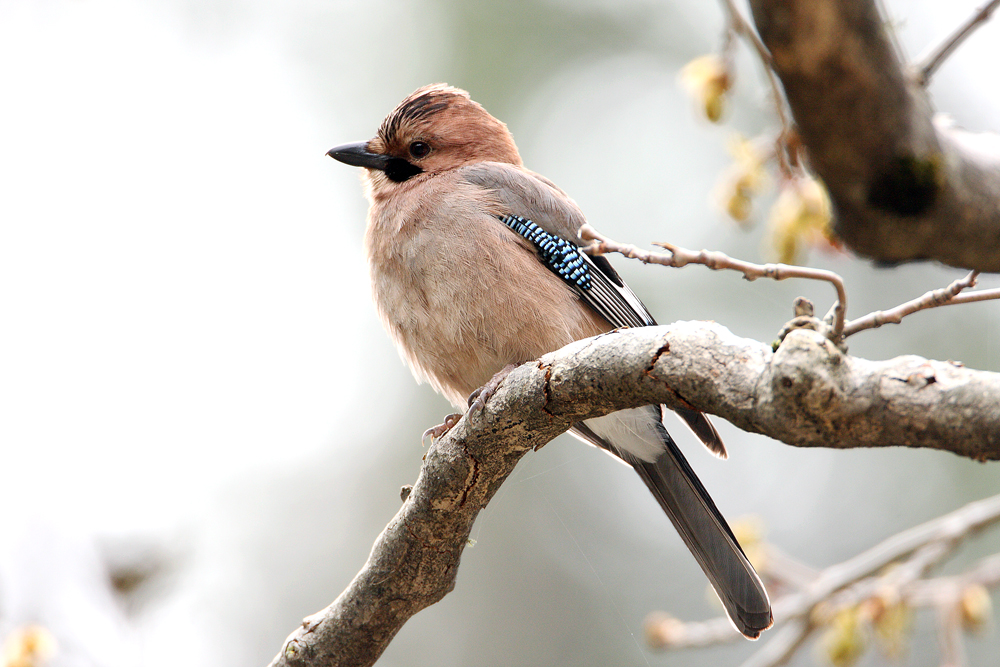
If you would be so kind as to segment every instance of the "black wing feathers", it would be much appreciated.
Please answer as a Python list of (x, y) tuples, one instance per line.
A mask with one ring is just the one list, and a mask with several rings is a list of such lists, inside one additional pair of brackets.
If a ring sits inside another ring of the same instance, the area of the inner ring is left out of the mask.
[(671, 520), (680, 535), (708, 577), (737, 629), (748, 638), (755, 639), (773, 623), (773, 617), (766, 590), (725, 520), (677, 447), (664, 429), (668, 450), (652, 462), (626, 459), (640, 476)]
[(643, 461), (603, 439), (584, 423), (575, 423), (572, 432), (586, 441), (611, 452), (633, 467), (667, 515), (716, 590), (730, 618), (739, 631), (749, 638), (755, 639), (772, 624), (772, 614), (766, 590), (718, 508), (669, 434), (658, 421), (658, 434), (666, 449), (653, 461)]
[[(551, 270), (562, 278), (581, 298), (614, 327), (631, 327), (654, 326), (656, 322), (645, 306), (625, 283), (606, 258), (602, 256), (591, 256), (581, 251), (575, 244), (545, 230), (529, 219), (515, 215), (499, 217), (503, 223), (535, 245), (541, 261)], [(727, 458), (726, 449), (718, 433), (705, 414), (695, 410), (679, 409), (677, 413), (696, 435), (713, 453), (721, 458)]]
[(618, 275), (606, 258), (589, 256), (568, 240), (546, 231), (530, 220), (515, 214), (498, 218), (507, 226), (534, 244), (541, 261), (575, 290), (582, 299), (611, 324), (616, 327), (637, 327), (656, 325), (655, 320), (643, 304)]

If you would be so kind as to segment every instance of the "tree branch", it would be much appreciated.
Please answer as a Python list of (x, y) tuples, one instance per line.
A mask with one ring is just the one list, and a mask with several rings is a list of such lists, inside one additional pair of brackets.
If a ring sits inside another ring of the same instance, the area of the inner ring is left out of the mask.
[(864, 330), (877, 328), (885, 324), (899, 324), (904, 317), (924, 309), (1000, 298), (1000, 289), (986, 290), (962, 294), (963, 289), (974, 287), (979, 274), (976, 270), (961, 279), (954, 281), (947, 287), (930, 291), (921, 296), (886, 311), (877, 311), (847, 323), (844, 328), (844, 337), (849, 336)]
[(829, 317), (832, 323), (830, 339), (839, 344), (844, 336), (845, 317), (847, 305), (847, 294), (843, 279), (836, 273), (822, 269), (784, 264), (757, 264), (733, 258), (720, 251), (701, 250), (696, 252), (665, 242), (653, 242), (667, 250), (669, 254), (651, 252), (630, 244), (621, 244), (602, 235), (589, 224), (584, 224), (580, 230), (581, 239), (594, 242), (583, 248), (589, 254), (619, 253), (647, 264), (651, 263), (680, 269), (688, 264), (701, 264), (713, 270), (727, 269), (741, 272), (748, 282), (761, 278), (770, 278), (778, 281), (794, 278), (825, 281), (830, 283), (836, 291), (837, 299), (831, 309)]
[(748, 43), (760, 59), (769, 83), (773, 104), (781, 126), (781, 131), (775, 141), (774, 153), (782, 174), (789, 178), (793, 174), (787, 151), (787, 139), (793, 132), (792, 124), (788, 116), (785, 98), (771, 62), (771, 56), (754, 29), (743, 16), (735, 4), (734, 0), (721, 0), (728, 15), (729, 31), (743, 37)]
[(977, 459), (1000, 459), (1000, 418), (992, 408), (1000, 401), (1000, 375), (909, 356), (880, 363), (848, 357), (815, 331), (791, 331), (776, 352), (762, 343), (737, 337), (716, 323), (684, 322), (675, 325), (622, 330), (577, 342), (513, 370), (478, 416), (466, 416), (428, 450), (419, 478), (397, 515), (380, 535), (365, 566), (333, 604), (309, 618), (290, 637), (272, 665), (371, 665), (410, 616), (439, 600), (453, 588), (459, 560), (474, 521), (524, 453), (544, 445), (574, 423), (622, 409), (661, 402), (669, 407), (693, 407), (721, 416), (744, 430), (763, 433), (794, 445), (844, 447), (903, 445), (941, 449)]
[[(873, 617), (867, 620), (877, 622), (879, 614), (888, 605), (903, 603), (910, 607), (927, 606), (945, 608), (949, 641), (955, 637), (949, 631), (958, 629), (958, 649), (961, 649), (961, 622), (956, 622), (951, 612), (958, 607), (963, 591), (972, 585), (993, 586), (1000, 580), (1000, 553), (984, 558), (962, 575), (924, 579), (927, 572), (956, 550), (965, 540), (1000, 522), (1000, 495), (967, 504), (957, 510), (890, 537), (874, 547), (847, 560), (816, 573), (812, 579), (796, 586), (797, 590), (779, 597), (773, 603), (775, 618), (780, 630), (769, 637), (763, 647), (744, 663), (743, 667), (767, 667), (784, 664), (815, 631), (824, 627), (841, 611), (848, 609), (864, 614), (863, 603), (874, 602)], [(737, 636), (728, 626), (728, 620), (720, 617), (707, 621), (685, 623), (669, 617), (660, 618), (652, 614), (647, 623), (647, 635), (662, 640), (654, 647), (680, 649), (733, 641)], [(779, 562), (769, 566), (761, 573), (767, 578), (780, 576), (787, 563)], [(770, 562), (774, 548), (767, 544), (765, 562)], [(956, 648), (943, 642), (942, 652)], [(787, 559), (778, 551), (779, 561)], [(666, 623), (666, 631), (657, 626)]]
[(992, 0), (981, 7), (942, 43), (938, 46), (927, 56), (919, 59), (921, 63), (917, 68), (916, 80), (919, 85), (924, 86), (928, 85), (933, 75), (940, 66), (962, 42), (989, 19), (994, 11), (1000, 4), (1000, 0)]
[[(722, 252), (705, 250), (696, 252), (665, 242), (653, 243), (667, 250), (669, 254), (648, 251), (633, 245), (619, 243), (602, 235), (586, 223), (580, 230), (581, 239), (592, 242), (582, 249), (589, 254), (618, 253), (644, 263), (680, 268), (690, 264), (701, 264), (713, 270), (727, 269), (741, 272), (748, 281), (764, 278), (779, 280), (794, 278), (827, 281), (836, 289), (837, 299), (822, 322), (829, 323), (822, 327), (806, 327), (818, 330), (839, 345), (844, 339), (861, 331), (877, 328), (885, 324), (900, 323), (905, 316), (930, 308), (1000, 299), (1000, 289), (983, 290), (963, 293), (965, 289), (975, 286), (979, 272), (974, 271), (944, 288), (930, 291), (919, 297), (886, 311), (878, 311), (845, 323), (847, 296), (843, 279), (833, 271), (782, 264), (756, 264), (732, 258)], [(806, 313), (800, 313), (796, 306), (796, 319), (786, 325), (779, 338), (783, 338), (784, 331), (804, 327), (798, 315), (805, 314), (807, 319), (815, 322), (810, 305)]]
[(935, 121), (926, 92), (909, 76), (895, 53), (873, 0), (750, 0), (754, 20), (783, 86), (803, 144), (808, 148), (810, 164), (826, 184), (836, 211), (836, 233), (856, 252), (886, 264), (931, 258), (953, 266), (984, 271), (1000, 271), (1000, 137), (994, 134), (975, 134)]

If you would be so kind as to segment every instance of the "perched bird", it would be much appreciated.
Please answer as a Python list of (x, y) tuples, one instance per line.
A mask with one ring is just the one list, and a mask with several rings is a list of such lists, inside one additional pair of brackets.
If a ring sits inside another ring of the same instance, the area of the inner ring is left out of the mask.
[[(365, 241), (375, 303), (382, 322), (419, 381), (424, 379), (459, 408), (485, 384), (488, 392), (501, 380), (503, 369), (536, 359), (571, 342), (617, 328), (655, 325), (654, 319), (605, 258), (581, 253), (579, 230), (586, 220), (577, 204), (547, 178), (525, 169), (508, 128), (462, 91), (442, 83), (419, 88), (388, 114), (373, 140), (331, 148), (328, 155), (349, 165), (364, 167), (365, 192), (370, 204)], [(609, 452), (633, 467), (659, 502), (715, 588), (737, 630), (754, 639), (773, 623), (767, 592), (719, 510), (662, 424), (663, 406), (645, 406), (578, 423), (570, 430), (574, 435)], [(726, 456), (719, 435), (703, 413), (686, 409), (677, 413), (715, 454)]]

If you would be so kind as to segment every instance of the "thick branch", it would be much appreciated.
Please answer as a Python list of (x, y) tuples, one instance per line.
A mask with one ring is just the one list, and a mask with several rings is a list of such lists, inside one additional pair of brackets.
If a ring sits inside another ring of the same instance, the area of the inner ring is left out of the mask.
[(551, 419), (545, 412), (547, 372), (540, 364), (526, 365), (511, 375), (473, 425), (466, 414), (447, 435), (430, 445), (418, 478), (400, 510), (376, 540), (366, 564), (342, 594), (329, 607), (309, 617), (288, 638), (272, 666), (310, 665), (338, 667), (372, 665), (406, 621), (418, 611), (440, 600), (454, 587), (459, 561), (475, 519), (526, 452), (543, 445), (567, 429), (571, 422)]
[(826, 184), (836, 209), (836, 231), (851, 249), (867, 257), (890, 263), (933, 258), (953, 266), (994, 272), (1000, 270), (1000, 136), (988, 134), (978, 135), (933, 121), (933, 112), (925, 90), (905, 71), (892, 46), (873, 0), (751, 0), (752, 13), (762, 40), (771, 52), (773, 66), (781, 80), (812, 166)]
[(793, 445), (843, 447), (902, 445), (943, 449), (978, 459), (1000, 459), (1000, 417), (993, 408), (1000, 400), (1000, 375), (909, 356), (881, 363), (848, 357), (815, 331), (792, 331), (774, 354), (767, 345), (738, 337), (716, 323), (684, 322), (672, 325), (617, 331), (573, 344), (513, 370), (481, 413), (470, 420), (468, 414), (428, 451), (419, 478), (398, 514), (380, 535), (364, 568), (330, 607), (308, 618), (289, 638), (273, 665), (371, 665), (410, 616), (442, 598), (454, 585), (459, 559), (478, 511), (486, 505), (525, 451), (540, 447), (578, 421), (621, 409), (662, 402), (669, 407), (692, 406), (725, 418), (744, 430), (764, 433)]

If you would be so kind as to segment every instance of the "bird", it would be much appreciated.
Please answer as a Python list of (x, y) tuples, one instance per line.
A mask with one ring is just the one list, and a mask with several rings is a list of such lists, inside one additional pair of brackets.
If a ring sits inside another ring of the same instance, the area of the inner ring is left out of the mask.
[[(480, 407), (510, 369), (578, 340), (623, 328), (656, 325), (652, 315), (603, 256), (584, 253), (580, 230), (586, 219), (578, 205), (552, 181), (525, 168), (509, 129), (461, 89), (440, 83), (417, 88), (389, 113), (371, 140), (337, 146), (326, 153), (344, 164), (363, 168), (362, 182), (369, 207), (364, 238), (374, 304), (384, 326), (418, 381), (425, 381), (460, 409)], [(774, 622), (767, 592), (729, 525), (664, 426), (664, 406), (652, 405), (618, 412), (574, 424), (569, 433), (621, 459), (637, 472), (679, 533), (718, 594), (734, 627), (749, 639), (756, 639)], [(703, 412), (685, 408), (677, 413), (712, 452), (725, 459), (726, 451), (719, 434)]]

